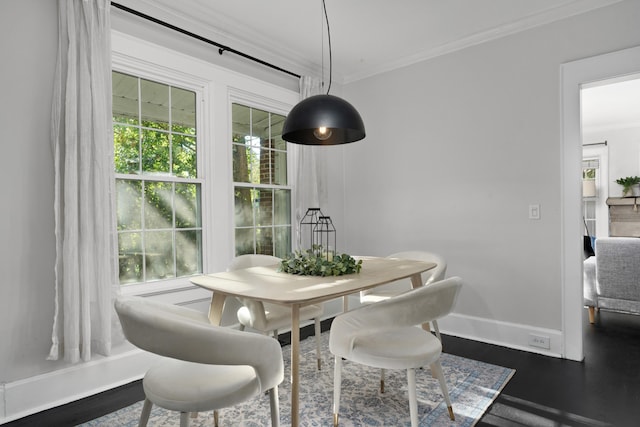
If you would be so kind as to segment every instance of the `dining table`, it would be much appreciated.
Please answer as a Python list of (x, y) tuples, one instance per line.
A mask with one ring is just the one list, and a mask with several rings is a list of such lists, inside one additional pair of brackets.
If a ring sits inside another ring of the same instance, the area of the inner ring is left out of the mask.
[(346, 299), (350, 295), (366, 289), (403, 279), (410, 279), (413, 288), (424, 285), (420, 274), (435, 267), (436, 263), (404, 259), (366, 256), (355, 256), (355, 260), (362, 260), (361, 270), (357, 273), (334, 276), (306, 276), (280, 272), (280, 265), (262, 266), (195, 276), (190, 279), (193, 284), (213, 292), (208, 315), (211, 324), (220, 325), (224, 305), (227, 297), (247, 298), (291, 307), (291, 427), (299, 427), (299, 366), (300, 328), (299, 315), (301, 307), (319, 303), (342, 297)]

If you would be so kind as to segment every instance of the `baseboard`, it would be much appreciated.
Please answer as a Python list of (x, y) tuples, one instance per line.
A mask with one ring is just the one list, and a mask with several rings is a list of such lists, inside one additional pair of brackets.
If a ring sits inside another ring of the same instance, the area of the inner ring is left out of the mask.
[[(496, 345), (558, 358), (562, 358), (562, 331), (535, 327), (527, 325), (505, 322), (457, 314), (454, 313), (438, 321), (440, 331), (445, 334)], [(530, 345), (530, 339), (532, 334), (538, 337), (547, 338), (549, 345), (548, 349)]]
[[(438, 321), (440, 332), (458, 337), (525, 351), (559, 358), (563, 355), (562, 342), (563, 335), (561, 331), (520, 324), (498, 321), (490, 319), (457, 314), (453, 313)], [(540, 337), (547, 337), (549, 341), (549, 349), (529, 345), (530, 334)], [(330, 306), (325, 305), (325, 314), (337, 315), (342, 311), (341, 301), (334, 300)], [(358, 295), (349, 295), (349, 309), (360, 306)]]
[(25, 379), (0, 385), (0, 425), (29, 415), (74, 401), (141, 379), (151, 363), (157, 360), (158, 356), (136, 349), (131, 349), (122, 353)]

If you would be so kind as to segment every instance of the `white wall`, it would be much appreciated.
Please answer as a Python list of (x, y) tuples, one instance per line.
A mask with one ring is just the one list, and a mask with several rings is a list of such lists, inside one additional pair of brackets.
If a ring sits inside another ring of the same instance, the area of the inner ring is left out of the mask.
[(0, 127), (3, 131), (2, 150), (4, 184), (0, 186), (0, 199), (3, 207), (0, 219), (0, 268), (2, 280), (0, 288), (0, 383), (40, 373), (56, 365), (52, 362), (44, 362), (51, 340), (53, 309), (52, 303), (54, 294), (53, 270), (55, 255), (53, 205), (53, 158), (49, 134), (53, 80), (57, 47), (57, 2), (25, 0), (0, 2), (0, 55), (2, 62), (0, 69)]
[[(353, 253), (387, 254), (398, 250), (424, 248), (442, 253), (449, 260), (449, 274), (462, 276), (467, 282), (458, 306), (453, 332), (514, 346), (527, 346), (527, 333), (539, 327), (551, 336), (551, 350), (561, 353), (563, 324), (562, 308), (561, 219), (561, 63), (640, 45), (640, 32), (637, 25), (640, 3), (628, 1), (361, 81), (345, 86), (345, 97), (359, 109), (367, 127), (367, 137), (363, 142), (345, 146), (345, 212), (348, 248)], [(529, 204), (541, 205), (541, 220), (528, 220)]]

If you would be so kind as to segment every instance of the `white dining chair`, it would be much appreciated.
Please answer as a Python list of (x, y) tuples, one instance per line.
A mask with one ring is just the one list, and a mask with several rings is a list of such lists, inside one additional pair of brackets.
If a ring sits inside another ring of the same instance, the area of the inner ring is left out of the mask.
[[(433, 252), (421, 251), (402, 251), (390, 255), (386, 258), (395, 258), (431, 262), (436, 264), (435, 268), (422, 273), (422, 284), (427, 285), (444, 279), (447, 268), (446, 260), (441, 256)], [(404, 279), (392, 283), (364, 290), (360, 292), (360, 303), (364, 305), (373, 303), (384, 300), (412, 289), (412, 285), (410, 279)], [(438, 325), (435, 319), (431, 324), (436, 335), (440, 340), (440, 334)]]
[[(243, 306), (237, 311), (237, 317), (240, 324), (240, 329), (243, 330), (248, 327), (266, 334), (272, 333), (277, 340), (279, 330), (286, 327), (291, 327), (291, 309), (287, 307), (251, 299), (239, 299)], [(324, 311), (322, 303), (300, 307), (299, 321), (314, 320), (317, 360), (317, 369), (321, 370), (321, 345), (320, 341), (321, 329), (320, 319)], [(245, 268), (280, 264), (282, 259), (274, 256), (255, 254), (246, 254), (235, 257), (229, 266), (227, 271), (232, 271)]]
[(385, 369), (407, 369), (407, 374), (411, 427), (418, 427), (418, 419), (415, 368), (430, 366), (434, 376), (438, 379), (451, 420), (455, 420), (452, 406), (440, 361), (442, 342), (429, 331), (417, 326), (445, 316), (453, 309), (462, 286), (462, 280), (458, 277), (454, 277), (408, 291), (404, 293), (339, 315), (334, 318), (330, 331), (329, 348), (335, 359), (333, 414), (333, 426), (338, 427), (343, 359), (373, 367)]
[(278, 341), (262, 335), (245, 333), (229, 328), (211, 325), (206, 315), (187, 308), (135, 296), (119, 297), (115, 300), (115, 308), (121, 323), (125, 337), (134, 345), (142, 349), (165, 357), (147, 371), (143, 380), (145, 399), (138, 426), (146, 426), (153, 403), (168, 410), (180, 412), (180, 427), (189, 426), (189, 414), (214, 410), (214, 424), (218, 426), (217, 410), (235, 405), (266, 392), (270, 395), (271, 426), (279, 426), (279, 409), (278, 386), (284, 379), (284, 365), (281, 347)]

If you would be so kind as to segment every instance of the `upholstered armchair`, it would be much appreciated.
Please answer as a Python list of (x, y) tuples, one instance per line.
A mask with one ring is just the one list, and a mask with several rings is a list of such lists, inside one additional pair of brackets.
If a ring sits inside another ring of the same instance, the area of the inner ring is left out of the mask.
[(153, 404), (181, 413), (180, 427), (189, 426), (189, 413), (215, 410), (214, 421), (218, 425), (217, 409), (233, 406), (268, 391), (270, 402), (272, 426), (279, 426), (279, 404), (277, 387), (284, 379), (284, 368), (282, 352), (279, 342), (273, 338), (253, 333), (246, 333), (223, 327), (211, 325), (206, 316), (187, 308), (139, 297), (130, 296), (117, 298), (115, 305), (125, 336), (133, 344), (142, 349), (165, 357), (147, 371), (143, 380), (145, 399), (139, 425), (146, 426)]
[[(447, 268), (447, 261), (440, 255), (432, 252), (422, 251), (402, 251), (390, 255), (386, 258), (394, 258), (415, 260), (419, 261), (432, 262), (436, 264), (434, 268), (425, 272), (421, 276), (423, 286), (442, 280), (445, 276)], [(360, 292), (360, 303), (364, 305), (373, 303), (384, 300), (412, 289), (412, 285), (410, 279), (404, 279), (392, 283), (364, 290)], [(431, 324), (437, 337), (441, 338), (437, 321), (433, 320)]]
[(595, 240), (595, 256), (590, 257), (584, 261), (584, 304), (588, 307), (590, 323), (595, 323), (595, 310), (606, 310), (624, 313), (640, 314), (640, 239), (629, 237), (602, 237)]
[(412, 427), (418, 427), (418, 421), (415, 368), (429, 366), (433, 374), (438, 380), (452, 420), (454, 415), (440, 361), (442, 342), (429, 331), (420, 326), (449, 314), (455, 305), (462, 283), (461, 278), (455, 277), (414, 289), (391, 298), (344, 313), (335, 317), (331, 327), (329, 345), (331, 353), (335, 356), (334, 375), (334, 426), (338, 426), (343, 359), (377, 368), (388, 369), (403, 369), (407, 371), (410, 418)]

